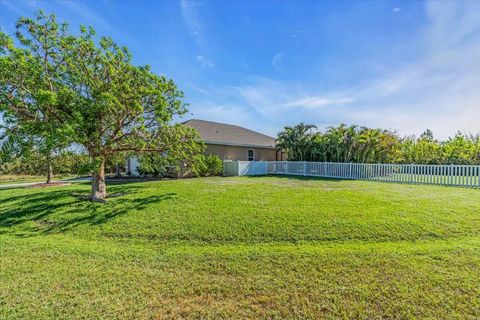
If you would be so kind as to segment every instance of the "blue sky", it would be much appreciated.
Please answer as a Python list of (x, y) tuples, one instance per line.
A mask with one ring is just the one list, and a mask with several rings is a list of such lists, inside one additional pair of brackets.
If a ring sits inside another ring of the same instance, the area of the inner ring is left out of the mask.
[(426, 128), (432, 129), (437, 137), (445, 138), (460, 130), (475, 133), (480, 132), (480, 2), (442, 1), (423, 2), (419, 1), (353, 1), (254, 1), (242, 2), (224, 1), (200, 2), (178, 1), (0, 1), (0, 28), (7, 33), (13, 32), (16, 19), (21, 15), (28, 16), (40, 8), (70, 23), (72, 29), (77, 30), (80, 24), (93, 26), (99, 34), (112, 36), (117, 42), (130, 48), (136, 64), (150, 64), (154, 72), (174, 79), (185, 94), (185, 101), (190, 104), (188, 118), (197, 118), (236, 124), (274, 135), (284, 127), (301, 121), (316, 124), (320, 129), (341, 123), (364, 125), (398, 130), (402, 135), (419, 134)]

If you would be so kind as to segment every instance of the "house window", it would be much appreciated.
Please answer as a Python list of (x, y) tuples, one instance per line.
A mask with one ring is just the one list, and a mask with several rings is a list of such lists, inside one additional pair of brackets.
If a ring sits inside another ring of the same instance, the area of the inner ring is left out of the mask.
[(254, 150), (252, 149), (248, 149), (248, 161), (254, 161), (255, 157)]

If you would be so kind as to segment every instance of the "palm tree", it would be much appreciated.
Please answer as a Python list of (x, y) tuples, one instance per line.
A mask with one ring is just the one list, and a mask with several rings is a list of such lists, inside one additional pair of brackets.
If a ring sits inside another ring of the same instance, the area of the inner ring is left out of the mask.
[(279, 134), (277, 145), (278, 148), (282, 148), (289, 153), (289, 160), (296, 161), (319, 161), (342, 162), (362, 162), (367, 163), (376, 162), (399, 161), (399, 148), (400, 144), (397, 135), (393, 132), (387, 130), (375, 129), (371, 129), (366, 127), (350, 126), (343, 124), (336, 127), (329, 127), (324, 134), (318, 132), (312, 133), (311, 130), (317, 127), (300, 123), (299, 125), (287, 127)]
[(381, 132), (379, 129), (362, 128), (361, 135), (362, 146), (359, 151), (359, 157), (360, 162), (365, 163), (370, 163), (375, 161), (376, 157), (377, 147), (379, 143)]
[(288, 127), (283, 128), (285, 129), (279, 133), (278, 136), (276, 143), (276, 146), (278, 150), (282, 150), (286, 152), (290, 160), (294, 159), (296, 156), (295, 151), (294, 140), (295, 140), (293, 127), (288, 126)]
[(312, 129), (318, 128), (314, 125), (301, 123), (293, 127), (289, 126), (285, 127), (283, 131), (278, 134), (277, 145), (277, 149), (282, 149), (286, 151), (288, 155), (289, 160), (296, 161), (304, 161), (308, 160), (310, 152), (311, 154), (312, 135), (313, 137)]
[(345, 156), (343, 156), (345, 149), (345, 142), (347, 127), (344, 123), (337, 127), (328, 127), (326, 134), (328, 138), (328, 144), (330, 156), (331, 161), (341, 162)]

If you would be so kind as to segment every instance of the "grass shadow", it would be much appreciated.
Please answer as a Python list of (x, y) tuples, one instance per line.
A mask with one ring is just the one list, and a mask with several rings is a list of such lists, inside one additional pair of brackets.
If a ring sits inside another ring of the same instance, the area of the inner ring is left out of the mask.
[[(125, 194), (121, 197), (115, 198), (105, 204), (97, 203), (79, 199), (78, 194), (86, 194), (86, 189), (74, 188), (51, 190), (47, 189), (27, 195), (15, 195), (4, 198), (0, 204), (0, 233), (7, 234), (13, 234), (24, 237), (42, 234), (51, 234), (68, 232), (84, 226), (98, 226), (106, 223), (133, 210), (142, 210), (154, 204), (174, 198), (177, 193), (167, 193), (142, 197), (139, 191), (142, 187), (138, 185), (113, 184), (109, 186), (109, 193)], [(135, 194), (135, 198), (130, 196)]]

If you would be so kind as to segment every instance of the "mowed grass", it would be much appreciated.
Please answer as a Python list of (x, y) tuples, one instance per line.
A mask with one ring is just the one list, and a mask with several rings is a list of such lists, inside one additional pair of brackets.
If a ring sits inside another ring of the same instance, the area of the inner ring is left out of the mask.
[(0, 175), (0, 185), (3, 184), (8, 184), (19, 183), (43, 181), (44, 179), (46, 182), (46, 177), (40, 176), (20, 175)]
[(109, 186), (109, 192), (125, 194), (111, 199), (106, 205), (79, 200), (79, 195), (88, 193), (88, 184), (57, 188), (0, 190), (0, 319), (153, 319), (176, 318), (322, 318), (397, 319), (420, 318), (443, 319), (479, 319), (480, 313), (480, 190), (429, 186), (415, 186), (369, 182), (273, 177), (234, 177), (160, 181)]
[[(0, 175), (0, 186), (3, 184), (15, 184), (19, 183), (40, 182), (46, 182), (47, 178), (46, 176), (21, 175)], [(55, 176), (53, 180), (56, 181), (61, 179), (72, 178), (76, 176), (66, 175), (63, 176), (61, 175), (57, 176)]]

